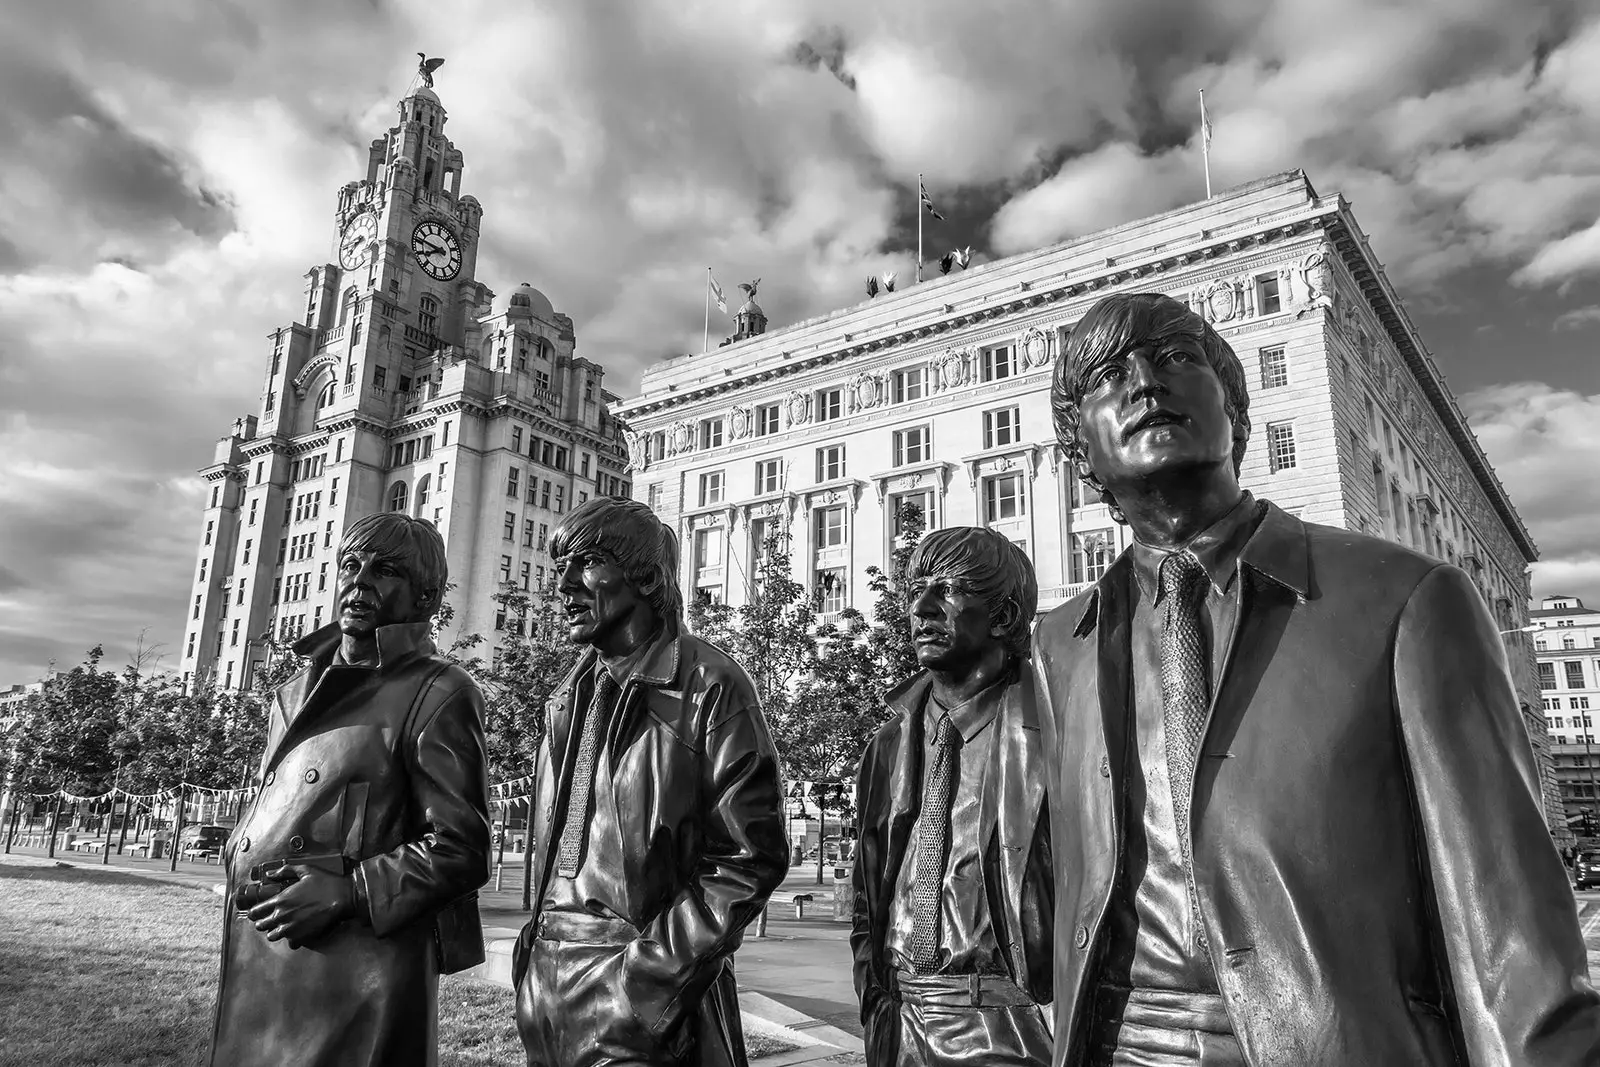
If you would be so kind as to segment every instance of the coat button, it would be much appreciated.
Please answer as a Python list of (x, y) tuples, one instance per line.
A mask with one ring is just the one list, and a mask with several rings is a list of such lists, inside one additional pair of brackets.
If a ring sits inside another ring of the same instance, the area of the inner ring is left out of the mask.
[(271, 786), (275, 780), (275, 771), (268, 771), (263, 779), (263, 786)]
[(319, 778), (319, 771), (315, 768), (310, 768), (304, 772), (304, 781), (309, 784), (317, 782)]
[(240, 852), (246, 852), (249, 850), (251, 842), (249, 837), (245, 836), (240, 840), (239, 849)]
[(303, 851), (305, 846), (305, 842), (303, 837), (299, 835), (293, 835), (289, 842), (289, 847), (292, 852), (298, 853)]
[(1107, 757), (1102, 756), (1099, 767), (1099, 771), (1102, 777), (1110, 778), (1110, 774), (1109, 761)]
[(1074, 942), (1077, 948), (1082, 949), (1087, 946), (1089, 937), (1087, 927), (1083, 925), (1079, 925), (1076, 929), (1074, 937)]

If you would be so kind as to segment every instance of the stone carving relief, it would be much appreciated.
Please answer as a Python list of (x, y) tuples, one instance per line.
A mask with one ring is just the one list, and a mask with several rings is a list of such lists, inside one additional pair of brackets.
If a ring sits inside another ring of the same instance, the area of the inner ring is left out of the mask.
[(685, 421), (674, 424), (669, 431), (669, 448), (673, 455), (685, 453), (691, 450), (694, 439), (694, 428), (689, 422)]
[(630, 428), (624, 428), (622, 432), (625, 440), (628, 456), (628, 471), (644, 471), (648, 465), (648, 452), (647, 441), (644, 435)]
[(1332, 264), (1333, 248), (1325, 244), (1306, 256), (1302, 261), (1299, 271), (1309, 304), (1315, 307), (1335, 308), (1336, 304), (1334, 285), (1334, 273)]
[(1242, 314), (1241, 302), (1234, 282), (1219, 280), (1206, 290), (1205, 305), (1209, 320), (1215, 322), (1226, 322)]
[(885, 397), (885, 383), (882, 375), (869, 372), (862, 372), (853, 379), (850, 388), (855, 410), (870, 409), (882, 403)]
[(1037, 368), (1045, 366), (1050, 360), (1049, 338), (1041, 329), (1034, 327), (1028, 330), (1022, 339), (1021, 348), (1024, 364), (1028, 368)]
[(933, 360), (930, 367), (933, 380), (933, 391), (941, 392), (969, 384), (971, 378), (970, 353), (969, 349), (956, 349), (952, 348)]
[(729, 415), (729, 432), (732, 440), (740, 440), (749, 436), (752, 429), (752, 417), (750, 409), (746, 407), (734, 407)]
[(784, 400), (784, 408), (788, 425), (792, 427), (804, 424), (809, 421), (810, 407), (810, 396), (805, 393), (797, 390), (789, 393)]

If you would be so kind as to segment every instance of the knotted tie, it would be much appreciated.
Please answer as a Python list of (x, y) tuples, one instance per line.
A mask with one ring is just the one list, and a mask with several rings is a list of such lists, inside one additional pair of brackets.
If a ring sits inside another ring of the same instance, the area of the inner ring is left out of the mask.
[(575, 763), (558, 855), (558, 874), (564, 877), (576, 877), (588, 825), (596, 752), (601, 724), (617, 686), (608, 669), (602, 663), (596, 669), (593, 698), (584, 717), (579, 748)]
[(1161, 643), (1161, 675), (1167, 767), (1175, 822), (1192, 906), (1198, 919), (1191, 848), (1190, 808), (1196, 765), (1202, 743), (1210, 697), (1208, 651), (1200, 614), (1210, 578), (1201, 564), (1188, 552), (1171, 552), (1160, 566), (1160, 598), (1165, 606)]
[(913, 926), (911, 943), (914, 969), (919, 974), (931, 973), (935, 967), (945, 869), (948, 857), (951, 814), (961, 739), (960, 734), (949, 714), (940, 717), (936, 730), (934, 759), (924, 781), (924, 792), (918, 824), (918, 853), (916, 879), (913, 894)]

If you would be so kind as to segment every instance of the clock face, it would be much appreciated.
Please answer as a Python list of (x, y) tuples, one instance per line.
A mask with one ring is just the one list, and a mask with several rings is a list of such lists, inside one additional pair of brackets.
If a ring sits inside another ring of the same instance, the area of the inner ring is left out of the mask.
[(347, 225), (340, 237), (339, 256), (340, 265), (346, 270), (354, 270), (360, 267), (369, 256), (371, 243), (376, 236), (377, 228), (377, 221), (374, 215), (369, 212), (363, 212)]
[(462, 258), (459, 242), (453, 233), (441, 223), (433, 221), (420, 223), (414, 230), (411, 243), (413, 253), (419, 264), (428, 275), (440, 281), (454, 277), (460, 270)]

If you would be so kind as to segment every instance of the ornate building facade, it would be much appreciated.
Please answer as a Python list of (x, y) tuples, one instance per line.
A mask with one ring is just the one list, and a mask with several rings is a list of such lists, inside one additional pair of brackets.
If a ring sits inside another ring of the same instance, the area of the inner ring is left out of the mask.
[(524, 283), (502, 304), (475, 275), (483, 209), (475, 197), (460, 194), (464, 157), (444, 134), (446, 112), (433, 90), (420, 87), (398, 103), (398, 124), (370, 145), (365, 176), (340, 188), (334, 215), (335, 260), (309, 269), (302, 317), (271, 333), (259, 414), (238, 419), (201, 474), (208, 484), (190, 601), (186, 604), (181, 670), (187, 683), (208, 677), (227, 688), (248, 686), (274, 639), (288, 639), (333, 621), (337, 547), (348, 524), (375, 511), (398, 511), (435, 522), (446, 540), (455, 616), (440, 643), (467, 632), (493, 638), (498, 621), (492, 595), (509, 581), (528, 589), (544, 579), (546, 538), (565, 510), (597, 494), (628, 496), (631, 481), (602, 366), (576, 355), (573, 325), (540, 291)]
[[(931, 281), (826, 316), (657, 365), (644, 372), (639, 396), (622, 404), (635, 492), (678, 528), (685, 549), (684, 594), (737, 604), (750, 595), (758, 550), (772, 530), (787, 531), (795, 573), (824, 611), (870, 608), (867, 568), (886, 566), (901, 502), (918, 504), (931, 526), (982, 525), (1003, 531), (1033, 556), (1046, 611), (1097, 579), (1128, 542), (1128, 533), (1078, 481), (1055, 442), (1049, 406), (1051, 367), (1071, 326), (1100, 296), (1119, 291), (1164, 291), (1197, 310), (1227, 338), (1245, 365), (1251, 392), (1252, 440), (1241, 471), (1244, 485), (1307, 520), (1383, 535), (1457, 564), (1469, 573), (1505, 631), (1527, 624), (1528, 568), (1537, 550), (1342, 196), (1318, 197), (1303, 172), (1290, 172), (1233, 189), (1202, 203)], [(1530, 653), (1513, 636), (1508, 651), (1543, 770), (1553, 832), (1564, 833)]]
[(1549, 596), (1532, 612), (1531, 633), (1543, 711), (1549, 726), (1555, 771), (1569, 816), (1588, 816), (1580, 826), (1590, 845), (1600, 838), (1600, 732), (1594, 725), (1600, 717), (1600, 610), (1586, 607), (1580, 598), (1569, 596)]

